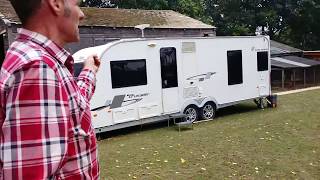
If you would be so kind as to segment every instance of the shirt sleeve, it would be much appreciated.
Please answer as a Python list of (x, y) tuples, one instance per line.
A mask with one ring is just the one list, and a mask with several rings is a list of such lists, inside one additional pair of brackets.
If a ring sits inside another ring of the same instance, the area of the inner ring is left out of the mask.
[(83, 97), (85, 97), (87, 101), (90, 101), (91, 97), (92, 97), (95, 90), (95, 84), (96, 78), (95, 80), (96, 75), (93, 71), (88, 69), (84, 69), (79, 75), (77, 79), (77, 84)]
[(3, 171), (3, 179), (31, 179), (35, 180), (42, 179), (52, 179), (55, 173), (63, 165), (63, 159), (66, 155), (67, 150), (68, 126), (68, 97), (61, 83), (58, 79), (54, 71), (48, 65), (41, 61), (33, 61), (17, 71), (9, 78), (6, 93), (6, 117), (2, 128), (3, 132), (4, 144), (2, 145)]

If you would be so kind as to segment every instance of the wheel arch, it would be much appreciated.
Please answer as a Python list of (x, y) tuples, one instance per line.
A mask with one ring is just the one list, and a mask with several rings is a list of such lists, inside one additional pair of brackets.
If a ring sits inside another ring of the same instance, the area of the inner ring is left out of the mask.
[(185, 101), (181, 107), (180, 112), (183, 113), (186, 108), (191, 105), (193, 105), (197, 107), (199, 109), (203, 107), (207, 102), (211, 102), (215, 104), (217, 110), (218, 108), (219, 110), (219, 106), (216, 99), (213, 97), (207, 97), (199, 99), (195, 100), (197, 99), (192, 99)]
[(217, 110), (219, 107), (217, 100), (213, 97), (208, 97), (204, 99), (200, 105), (200, 109), (201, 108), (207, 103), (211, 103), (215, 104)]

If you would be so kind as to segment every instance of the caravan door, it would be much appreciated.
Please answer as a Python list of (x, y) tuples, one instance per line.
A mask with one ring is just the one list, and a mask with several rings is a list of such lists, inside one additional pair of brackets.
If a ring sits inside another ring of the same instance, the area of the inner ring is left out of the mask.
[(160, 49), (161, 74), (162, 88), (162, 94), (163, 112), (166, 113), (171, 113), (180, 111), (179, 106), (179, 98), (177, 72), (177, 63), (176, 48), (172, 47), (166, 47)]
[(270, 81), (269, 76), (270, 78), (269, 69), (269, 56), (268, 51), (260, 51), (262, 52), (257, 52), (257, 60), (259, 76), (259, 83), (258, 87), (259, 91), (259, 96), (265, 96), (269, 95), (269, 88), (267, 85)]

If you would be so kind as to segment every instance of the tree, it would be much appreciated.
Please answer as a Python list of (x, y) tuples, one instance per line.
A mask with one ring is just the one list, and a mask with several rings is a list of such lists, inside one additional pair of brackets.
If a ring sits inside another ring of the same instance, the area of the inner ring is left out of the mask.
[(229, 1), (221, 0), (205, 0), (204, 2), (205, 12), (208, 17), (211, 21), (217, 28), (217, 35), (254, 35), (254, 27), (252, 27), (252, 22), (251, 9), (247, 9), (250, 8), (244, 5), (246, 5), (243, 1), (235, 0), (227, 0)]
[(80, 4), (80, 6), (85, 7), (93, 7), (104, 8), (113, 7), (116, 5), (112, 3), (111, 0), (82, 0)]
[(320, 2), (311, 0), (298, 0), (292, 5), (290, 13), (290, 17), (288, 21), (288, 33), (286, 37), (282, 37), (284, 41), (287, 41), (295, 46), (305, 50), (312, 49), (320, 49), (320, 43), (319, 45), (320, 39)]

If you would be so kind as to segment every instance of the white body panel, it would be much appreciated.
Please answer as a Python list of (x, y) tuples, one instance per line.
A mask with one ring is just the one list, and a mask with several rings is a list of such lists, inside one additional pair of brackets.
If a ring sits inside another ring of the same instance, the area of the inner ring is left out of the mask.
[[(93, 109), (93, 124), (95, 128), (101, 128), (152, 117), (161, 116), (183, 111), (186, 106), (193, 104), (199, 107), (203, 106), (207, 101), (211, 101), (215, 102), (218, 108), (244, 100), (267, 96), (271, 95), (270, 78), (270, 43), (268, 37), (258, 36), (260, 37), (237, 37), (205, 38), (171, 39), (136, 39), (115, 41), (106, 45), (84, 49), (74, 54), (75, 63), (80, 62), (86, 57), (93, 53), (98, 54), (102, 61), (100, 69), (97, 75), (97, 80), (95, 93), (91, 101), (91, 109)], [(112, 88), (112, 82), (110, 62), (126, 60), (140, 60), (144, 59), (146, 63), (147, 84), (145, 85), (120, 88)], [(176, 59), (178, 86), (171, 88), (163, 88), (161, 73), (160, 49), (166, 47), (174, 47), (176, 50)], [(227, 51), (241, 50), (242, 54), (242, 72), (243, 76), (242, 83), (233, 85), (228, 85), (228, 74)], [(268, 51), (268, 71), (257, 71), (257, 52)], [(109, 104), (114, 101), (115, 96), (125, 96), (120, 101), (121, 107), (110, 109)]]

